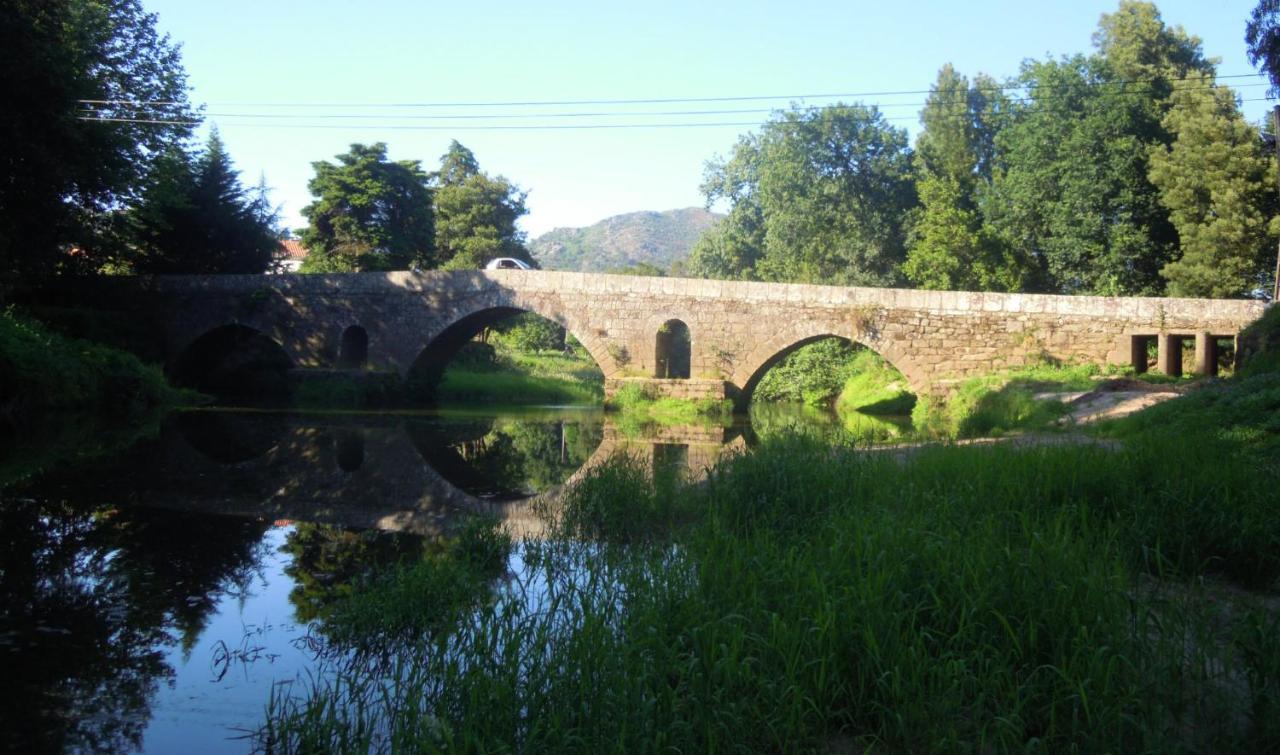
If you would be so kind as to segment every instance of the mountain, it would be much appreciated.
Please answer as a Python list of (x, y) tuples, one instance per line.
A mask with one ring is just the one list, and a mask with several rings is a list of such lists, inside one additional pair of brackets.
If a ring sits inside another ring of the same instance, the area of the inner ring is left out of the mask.
[(543, 269), (585, 272), (603, 272), (632, 266), (638, 263), (647, 263), (663, 270), (669, 270), (673, 262), (686, 260), (692, 247), (702, 234), (724, 216), (700, 208), (692, 207), (661, 212), (636, 212), (611, 217), (584, 228), (556, 228), (531, 241), (528, 247)]

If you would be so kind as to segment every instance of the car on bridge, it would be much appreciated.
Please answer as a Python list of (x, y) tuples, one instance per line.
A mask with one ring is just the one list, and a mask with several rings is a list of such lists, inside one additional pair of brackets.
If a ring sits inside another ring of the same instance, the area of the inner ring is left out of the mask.
[(490, 260), (484, 267), (485, 270), (508, 270), (512, 269), (519, 270), (533, 270), (534, 268), (527, 263), (517, 258), (503, 257)]

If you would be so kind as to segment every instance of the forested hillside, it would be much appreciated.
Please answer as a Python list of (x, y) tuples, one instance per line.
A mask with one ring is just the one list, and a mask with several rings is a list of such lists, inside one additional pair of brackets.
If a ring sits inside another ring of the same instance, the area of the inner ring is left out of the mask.
[(532, 254), (544, 269), (589, 272), (602, 272), (627, 268), (643, 263), (667, 272), (677, 263), (683, 264), (697, 240), (723, 216), (696, 207), (659, 212), (638, 212), (610, 217), (586, 228), (556, 228), (529, 243)]

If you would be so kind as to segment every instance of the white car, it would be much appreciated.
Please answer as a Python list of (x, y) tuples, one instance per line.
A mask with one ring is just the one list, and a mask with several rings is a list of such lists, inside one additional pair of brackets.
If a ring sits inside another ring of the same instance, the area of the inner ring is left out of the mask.
[(525, 262), (516, 258), (503, 257), (490, 260), (484, 267), (485, 270), (534, 270), (531, 266)]

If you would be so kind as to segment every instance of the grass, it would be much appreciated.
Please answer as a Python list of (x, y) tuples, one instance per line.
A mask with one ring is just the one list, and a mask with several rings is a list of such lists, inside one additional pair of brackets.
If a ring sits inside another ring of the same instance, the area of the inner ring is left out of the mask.
[(926, 435), (948, 438), (959, 438), (1002, 435), (1012, 430), (1046, 430), (1068, 411), (1062, 402), (1054, 398), (1037, 398), (1038, 394), (1046, 393), (1093, 390), (1104, 371), (1094, 364), (1064, 366), (1042, 365), (969, 379), (962, 382), (946, 397), (933, 396), (923, 397), (916, 403), (911, 415), (916, 429)]
[(730, 399), (684, 399), (669, 397), (656, 397), (652, 386), (635, 384), (622, 386), (606, 403), (606, 408), (617, 413), (614, 421), (625, 434), (636, 434), (646, 425), (702, 425), (721, 424), (732, 418), (733, 404)]
[[(373, 672), (350, 667), (299, 695), (274, 697), (263, 738), (280, 749), (603, 751), (1011, 750), (1076, 751), (1245, 751), (1279, 744), (1275, 700), (1280, 643), (1267, 631), (1274, 619), (1243, 603), (1220, 638), (1222, 618), (1197, 598), (1196, 579), (1215, 574), (1255, 587), (1273, 587), (1280, 572), (1280, 525), (1271, 514), (1269, 486), (1223, 443), (1152, 442), (1116, 453), (1097, 447), (1016, 449), (936, 448), (905, 462), (787, 436), (723, 464), (702, 487), (668, 481), (656, 487), (633, 461), (602, 467), (549, 514), (559, 538), (522, 546), (525, 573), (444, 632), (420, 628), (422, 612), (350, 611), (389, 625), (357, 632), (384, 631), (402, 641), (396, 663)], [(1177, 591), (1143, 589), (1143, 575), (1193, 580)], [(396, 588), (377, 599), (394, 605), (414, 599)]]
[(838, 411), (855, 411), (871, 415), (909, 415), (914, 407), (917, 398), (909, 389), (905, 377), (875, 352), (865, 349), (857, 351), (850, 367), (852, 373), (845, 382), (835, 404)]
[(550, 352), (529, 353), (499, 346), (490, 357), (462, 356), (445, 373), (435, 393), (438, 400), (445, 401), (556, 404), (600, 404), (603, 399), (603, 376), (598, 367), (589, 357), (578, 353), (572, 355)]
[(60, 412), (129, 418), (142, 416), (157, 408), (199, 401), (199, 395), (170, 387), (158, 367), (145, 364), (132, 354), (92, 342), (66, 338), (50, 331), (37, 322), (9, 309), (0, 314), (0, 417), (19, 424)]

